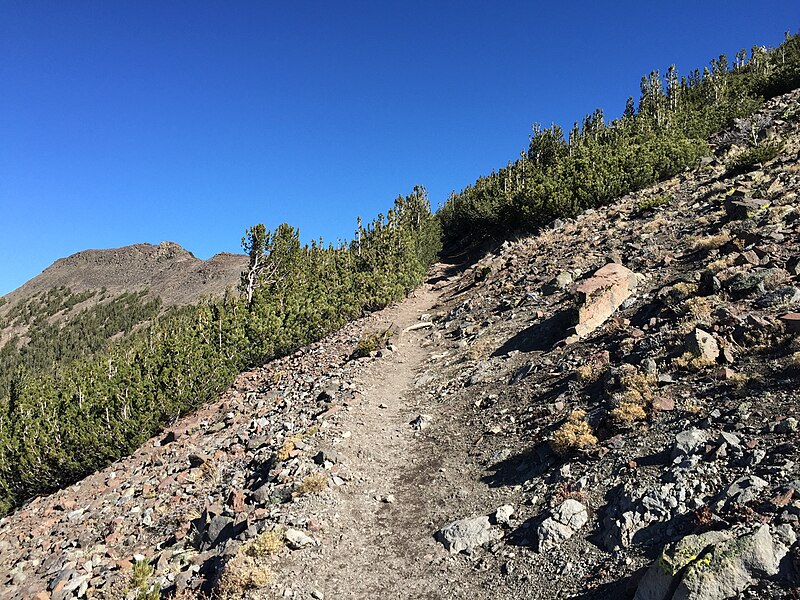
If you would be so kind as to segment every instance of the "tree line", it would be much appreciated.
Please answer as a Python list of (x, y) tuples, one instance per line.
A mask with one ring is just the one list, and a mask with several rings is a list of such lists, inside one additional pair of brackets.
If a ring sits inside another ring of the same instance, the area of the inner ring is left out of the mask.
[[(701, 156), (709, 153), (708, 137), (736, 118), (751, 114), (767, 99), (800, 87), (800, 35), (788, 35), (778, 48), (770, 50), (756, 46), (749, 52), (741, 50), (731, 64), (723, 54), (705, 68), (681, 77), (674, 65), (663, 74), (656, 70), (641, 80), (638, 106), (632, 97), (628, 99), (622, 116), (609, 122), (599, 109), (574, 125), (567, 135), (557, 124), (546, 128), (534, 123), (528, 147), (516, 160), (451, 196), (437, 212), (443, 230), (445, 251), (453, 253), (489, 241), (499, 241), (536, 231), (557, 217), (572, 217), (586, 209), (606, 204), (615, 199), (669, 177), (697, 163)], [(752, 147), (760, 145), (762, 131), (746, 142)], [(752, 156), (768, 156), (769, 152), (754, 152)]]

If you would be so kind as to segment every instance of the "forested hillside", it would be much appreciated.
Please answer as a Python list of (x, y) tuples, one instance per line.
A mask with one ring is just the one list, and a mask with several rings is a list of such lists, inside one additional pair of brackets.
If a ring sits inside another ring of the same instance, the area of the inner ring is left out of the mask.
[[(445, 249), (450, 253), (487, 240), (499, 241), (534, 231), (558, 217), (572, 217), (586, 209), (606, 204), (616, 198), (671, 176), (696, 163), (703, 156), (709, 153), (709, 136), (734, 119), (748, 116), (767, 99), (796, 88), (800, 83), (800, 36), (788, 36), (779, 48), (771, 50), (756, 46), (749, 53), (743, 49), (731, 63), (725, 55), (711, 61), (710, 66), (682, 77), (672, 65), (664, 75), (656, 69), (641, 80), (641, 94), (638, 105), (630, 97), (621, 117), (608, 122), (600, 109), (576, 123), (567, 136), (557, 124), (547, 128), (534, 124), (529, 145), (520, 158), (497, 171), (482, 177), (459, 193), (451, 196), (438, 212), (444, 234)], [(727, 147), (738, 146), (729, 168), (736, 169), (774, 157), (780, 149), (770, 141), (770, 133), (763, 123), (744, 118), (737, 122), (739, 134), (715, 141)]]
[[(43, 306), (10, 306), (15, 319), (29, 320), (29, 340), (21, 352), (16, 341), (0, 350), (0, 514), (35, 496), (68, 484), (128, 453), (168, 423), (217, 396), (243, 368), (286, 355), (355, 318), (401, 298), (419, 284), (443, 245), (449, 254), (534, 231), (557, 217), (572, 216), (682, 171), (710, 153), (710, 144), (728, 151), (728, 169), (732, 173), (773, 157), (781, 150), (768, 125), (748, 116), (768, 98), (800, 86), (800, 37), (794, 35), (775, 50), (742, 51), (731, 63), (722, 55), (707, 68), (682, 78), (673, 67), (663, 76), (656, 70), (643, 79), (638, 105), (630, 98), (622, 117), (607, 124), (602, 110), (589, 115), (566, 136), (560, 128), (535, 125), (527, 151), (516, 161), (455, 194), (433, 216), (424, 187), (396, 200), (393, 208), (364, 227), (359, 221), (354, 240), (333, 247), (320, 241), (301, 246), (297, 229), (285, 224), (270, 232), (262, 224), (250, 228), (241, 242), (250, 260), (239, 287), (220, 298), (164, 310), (155, 302), (133, 295), (108, 305), (108, 315), (79, 314), (70, 329), (48, 322), (48, 311), (70, 310), (81, 299), (65, 289), (38, 297)], [(736, 126), (726, 137), (711, 135), (733, 120)]]
[[(97, 310), (78, 316), (62, 329), (47, 322), (47, 317), (81, 298), (59, 289), (11, 310), (11, 318), (31, 321), (30, 339), (20, 352), (10, 342), (0, 353), (0, 511), (4, 512), (31, 497), (66, 485), (138, 447), (142, 442), (182, 414), (216, 397), (241, 369), (293, 351), (363, 314), (401, 298), (419, 283), (439, 250), (440, 234), (424, 188), (415, 188), (412, 194), (397, 199), (391, 209), (364, 227), (359, 223), (354, 241), (336, 247), (318, 242), (301, 246), (297, 229), (285, 224), (270, 233), (261, 224), (250, 229), (242, 242), (250, 257), (240, 290), (232, 290), (221, 299), (209, 298), (193, 306), (174, 307), (160, 313), (158, 303), (132, 294), (110, 304), (96, 323)], [(126, 331), (133, 316), (150, 318), (149, 324), (108, 345), (103, 330)]]

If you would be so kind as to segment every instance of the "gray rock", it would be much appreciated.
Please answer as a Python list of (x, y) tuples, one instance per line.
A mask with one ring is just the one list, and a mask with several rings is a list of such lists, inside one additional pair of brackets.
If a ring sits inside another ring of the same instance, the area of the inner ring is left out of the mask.
[(777, 433), (792, 433), (797, 432), (800, 427), (800, 421), (793, 417), (788, 417), (780, 421), (775, 425), (774, 431)]
[(634, 481), (626, 483), (611, 500), (608, 507), (604, 512), (601, 523), (601, 532), (603, 544), (608, 550), (613, 551), (632, 546), (645, 546), (664, 543), (673, 517), (686, 512), (698, 503), (690, 490), (695, 485), (669, 483), (659, 486), (643, 486)]
[(736, 295), (748, 295), (757, 292), (763, 293), (767, 290), (773, 288), (785, 279), (788, 274), (782, 269), (772, 268), (774, 269), (755, 269), (751, 271), (738, 274), (731, 280), (728, 287), (731, 292)]
[(780, 307), (789, 307), (795, 305), (800, 304), (800, 289), (791, 285), (765, 294), (756, 301), (756, 305), (761, 308)]
[(725, 200), (724, 206), (727, 216), (732, 220), (744, 220), (753, 218), (766, 210), (770, 205), (769, 201), (758, 199), (749, 198), (741, 199), (735, 199), (737, 195), (733, 195)]
[(573, 499), (567, 499), (552, 511), (551, 515), (540, 524), (537, 530), (539, 552), (544, 552), (558, 546), (563, 542), (570, 538), (588, 522), (588, 512), (585, 506)]
[(432, 416), (425, 414), (421, 414), (411, 421), (410, 426), (415, 430), (422, 430), (428, 427), (432, 421)]
[(788, 547), (795, 539), (793, 531), (787, 527), (773, 533), (768, 525), (761, 525), (757, 530), (736, 537), (729, 532), (713, 531), (698, 535), (689, 535), (676, 543), (666, 546), (659, 557), (644, 576), (637, 589), (635, 600), (722, 600), (736, 596), (748, 588), (758, 578), (778, 574), (781, 561), (788, 551)]
[(501, 525), (510, 525), (510, 519), (514, 512), (514, 507), (511, 505), (503, 505), (497, 509), (494, 516), (497, 523)]
[(204, 549), (211, 548), (234, 536), (234, 519), (220, 515), (216, 515), (209, 521), (205, 531), (204, 540)]
[(769, 486), (768, 482), (757, 476), (752, 475), (739, 478), (728, 487), (725, 493), (725, 499), (741, 504), (745, 504), (756, 499), (761, 491)]
[(444, 527), (436, 534), (437, 538), (452, 555), (464, 551), (470, 551), (488, 542), (496, 540), (502, 537), (502, 533), (497, 529), (491, 526), (489, 518), (485, 516), (480, 516), (456, 521)]
[(298, 529), (288, 528), (283, 535), (287, 546), (293, 550), (298, 550), (314, 544), (314, 539)]
[(559, 291), (566, 290), (574, 281), (574, 277), (572, 273), (566, 271), (562, 271), (550, 282), (542, 287), (542, 292), (547, 295), (553, 294)]
[(710, 436), (706, 431), (698, 429), (690, 429), (676, 434), (676, 439), (672, 454), (673, 459), (683, 456), (691, 455), (698, 451), (700, 447), (708, 441)]

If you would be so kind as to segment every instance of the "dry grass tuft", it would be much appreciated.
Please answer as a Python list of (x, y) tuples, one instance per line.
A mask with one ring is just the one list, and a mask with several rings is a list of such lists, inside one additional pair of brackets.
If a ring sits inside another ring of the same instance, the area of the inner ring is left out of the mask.
[(696, 321), (704, 320), (711, 316), (714, 306), (712, 300), (708, 297), (703, 297), (698, 296), (687, 299), (684, 304), (685, 316)]
[(318, 471), (314, 473), (307, 475), (297, 487), (296, 490), (300, 495), (308, 495), (316, 493), (320, 493), (326, 489), (327, 489), (327, 475), (323, 472)]
[(282, 550), (284, 546), (284, 531), (281, 529), (274, 529), (262, 533), (256, 537), (246, 542), (241, 548), (241, 552), (248, 556), (255, 558), (260, 558), (276, 554)]
[(723, 231), (718, 234), (706, 236), (700, 236), (690, 239), (690, 249), (693, 251), (709, 251), (721, 248), (726, 244), (731, 241), (731, 236), (727, 231)]
[(272, 573), (263, 561), (248, 555), (240, 551), (226, 563), (216, 586), (217, 597), (223, 600), (232, 600), (240, 597), (248, 590), (262, 588), (270, 584), (273, 578)]
[(716, 275), (734, 265), (736, 258), (736, 254), (729, 254), (713, 261), (706, 266), (706, 269), (710, 272)]
[(243, 544), (238, 551), (225, 565), (221, 576), (216, 587), (216, 598), (223, 600), (231, 600), (240, 598), (248, 590), (262, 588), (270, 584), (273, 579), (273, 574), (266, 565), (264, 559), (280, 552), (284, 546), (284, 532), (280, 529), (274, 529), (263, 533)]
[(624, 426), (629, 426), (635, 422), (645, 420), (647, 416), (645, 411), (641, 404), (634, 402), (623, 402), (619, 407), (612, 410), (610, 414), (613, 420), (618, 424)]
[(627, 394), (633, 393), (642, 399), (648, 402), (652, 401), (653, 396), (652, 392), (653, 386), (657, 385), (657, 376), (653, 373), (643, 373), (637, 370), (631, 370), (620, 374), (620, 383)]
[(657, 382), (657, 376), (653, 373), (643, 373), (633, 367), (620, 373), (619, 379), (622, 389), (622, 399), (618, 407), (611, 411), (610, 416), (617, 425), (627, 427), (637, 421), (644, 421), (647, 417), (647, 410), (652, 408), (654, 395), (653, 389)]
[(685, 352), (683, 355), (672, 360), (672, 363), (675, 367), (692, 371), (699, 371), (717, 364), (715, 361), (706, 359), (691, 352)]
[(603, 365), (596, 361), (592, 361), (578, 367), (575, 372), (579, 381), (583, 383), (593, 383), (599, 380), (602, 376), (605, 369)]
[(290, 457), (291, 453), (295, 450), (297, 441), (300, 441), (299, 436), (293, 436), (286, 439), (283, 444), (281, 448), (277, 451), (276, 456), (277, 460), (282, 462), (288, 460)]
[(593, 433), (586, 419), (586, 413), (582, 410), (575, 410), (569, 416), (566, 422), (554, 432), (553, 437), (550, 441), (550, 445), (555, 453), (562, 456), (566, 455), (574, 451), (586, 449), (596, 445), (598, 441), (597, 437)]

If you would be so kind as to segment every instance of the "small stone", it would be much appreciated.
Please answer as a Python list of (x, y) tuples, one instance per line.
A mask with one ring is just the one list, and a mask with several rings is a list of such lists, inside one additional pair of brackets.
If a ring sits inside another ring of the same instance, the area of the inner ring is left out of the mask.
[(514, 512), (514, 507), (511, 505), (503, 505), (496, 510), (495, 515), (495, 520), (498, 524), (503, 525), (510, 525), (510, 519)]
[(422, 430), (428, 427), (432, 421), (432, 416), (425, 414), (420, 414), (414, 419), (410, 423), (412, 429), (417, 430)]
[(713, 336), (709, 333), (697, 327), (693, 332), (687, 335), (685, 342), (687, 351), (691, 353), (705, 361), (712, 362), (716, 361), (720, 354), (719, 346)]
[(314, 539), (303, 532), (289, 527), (284, 534), (284, 538), (288, 547), (293, 550), (298, 550), (314, 544)]

